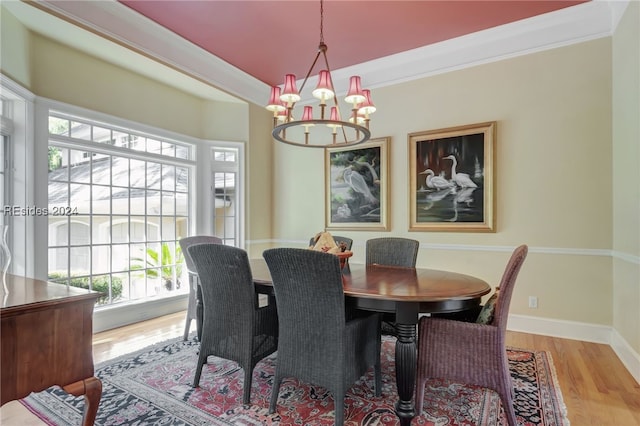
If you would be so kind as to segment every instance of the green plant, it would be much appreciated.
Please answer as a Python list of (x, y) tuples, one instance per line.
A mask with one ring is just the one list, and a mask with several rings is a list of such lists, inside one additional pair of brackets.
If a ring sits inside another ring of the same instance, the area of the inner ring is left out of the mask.
[(175, 250), (172, 250), (168, 243), (161, 243), (160, 252), (150, 247), (145, 250), (146, 258), (135, 257), (130, 260), (132, 261), (131, 270), (146, 270), (147, 277), (152, 278), (162, 278), (166, 289), (171, 290), (173, 286), (174, 268), (176, 279), (176, 288), (180, 288), (181, 285), (180, 278), (184, 261), (183, 255), (179, 245), (175, 243)]
[[(122, 294), (123, 288), (122, 279), (116, 276), (111, 276), (111, 282), (110, 284), (108, 276), (96, 276), (92, 278), (91, 289), (104, 294), (96, 300), (98, 305), (109, 303), (109, 285), (111, 284), (111, 300), (114, 301), (118, 300)], [(55, 282), (63, 283), (67, 283), (68, 280), (69, 285), (78, 288), (89, 289), (89, 276), (72, 276), (68, 277), (66, 273), (56, 271), (48, 273), (48, 279)]]

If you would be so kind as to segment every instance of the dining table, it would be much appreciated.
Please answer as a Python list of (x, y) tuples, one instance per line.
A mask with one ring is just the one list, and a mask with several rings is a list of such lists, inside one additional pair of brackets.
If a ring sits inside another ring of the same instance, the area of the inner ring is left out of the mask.
[[(409, 426), (415, 415), (414, 389), (416, 377), (417, 349), (416, 327), (420, 314), (457, 312), (477, 307), (482, 297), (491, 291), (489, 284), (482, 279), (461, 273), (427, 268), (413, 268), (389, 266), (374, 264), (368, 265), (353, 263), (346, 263), (342, 270), (343, 285), (346, 304), (359, 309), (375, 312), (395, 314), (395, 323), (397, 338), (395, 346), (396, 382), (399, 399), (396, 404), (395, 409), (401, 425)], [(257, 292), (273, 296), (273, 287), (270, 272), (264, 259), (255, 258), (250, 260), (253, 277)]]

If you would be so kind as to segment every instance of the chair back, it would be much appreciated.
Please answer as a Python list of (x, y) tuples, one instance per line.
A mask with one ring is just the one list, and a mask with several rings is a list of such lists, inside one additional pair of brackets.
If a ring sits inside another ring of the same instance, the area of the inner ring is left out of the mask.
[(188, 271), (195, 274), (196, 270), (195, 265), (189, 253), (188, 249), (192, 246), (198, 244), (208, 243), (217, 244), (222, 244), (222, 239), (214, 236), (204, 235), (197, 235), (183, 238), (179, 240), (180, 247), (183, 254)]
[[(339, 245), (342, 241), (346, 244), (348, 252), (352, 250), (353, 239), (347, 237), (337, 236), (332, 235), (333, 240)], [(315, 244), (315, 236), (311, 237), (309, 242), (309, 246), (314, 246)]]
[(263, 256), (269, 268), (275, 293), (279, 324), (278, 358), (282, 353), (283, 359), (299, 359), (303, 366), (306, 362), (310, 375), (315, 371), (326, 371), (326, 365), (335, 365), (337, 370), (343, 363), (344, 346), (345, 308), (341, 271), (338, 257), (332, 254), (307, 249), (291, 248), (274, 248), (263, 251)]
[(411, 267), (415, 267), (419, 246), (419, 242), (415, 240), (411, 239), (396, 237), (383, 237), (381, 238), (369, 239), (366, 243), (366, 265), (376, 264), (392, 266)]
[(508, 262), (500, 282), (498, 295), (496, 303), (494, 318), (492, 324), (500, 328), (503, 335), (506, 331), (506, 328), (509, 309), (513, 291), (517, 277), (529, 250), (527, 245), (521, 245), (514, 250)]
[[(214, 341), (219, 341), (221, 346), (225, 345), (225, 339), (237, 339), (241, 341), (251, 341), (255, 312), (255, 289), (249, 262), (246, 251), (236, 247), (213, 243), (203, 243), (190, 246), (188, 251), (194, 263), (201, 285), (203, 308), (203, 330), (215, 336)], [(225, 356), (222, 347), (217, 354), (228, 359), (235, 359), (230, 356)], [(230, 348), (231, 342), (226, 342)]]

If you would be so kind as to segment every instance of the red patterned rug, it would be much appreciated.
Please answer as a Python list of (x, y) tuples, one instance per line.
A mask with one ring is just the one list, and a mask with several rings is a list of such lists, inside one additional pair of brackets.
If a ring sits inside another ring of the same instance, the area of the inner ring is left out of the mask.
[[(211, 357), (209, 365), (204, 367), (199, 389), (191, 386), (197, 359), (198, 343), (193, 341), (172, 340), (97, 366), (96, 375), (103, 381), (103, 393), (96, 425), (333, 425), (334, 401), (330, 394), (322, 388), (301, 383), (295, 380), (286, 380), (282, 383), (276, 414), (268, 415), (268, 406), (274, 371), (276, 353), (260, 362), (254, 372), (250, 407), (241, 405), (243, 371), (233, 362)], [(515, 389), (515, 408), (519, 425), (564, 426), (569, 425), (550, 354), (510, 348), (509, 353), (510, 367)], [(507, 425), (499, 398), (493, 391), (434, 379), (428, 383), (425, 393), (425, 412), (414, 419), (412, 425)], [(394, 413), (394, 404), (397, 399), (394, 364), (394, 339), (385, 337), (383, 341), (382, 360), (383, 383), (382, 396), (376, 398), (372, 393), (373, 373), (369, 372), (346, 393), (345, 425), (395, 425), (399, 423)], [(63, 426), (80, 424), (83, 399), (71, 396), (55, 387), (20, 400), (22, 404), (49, 425)]]

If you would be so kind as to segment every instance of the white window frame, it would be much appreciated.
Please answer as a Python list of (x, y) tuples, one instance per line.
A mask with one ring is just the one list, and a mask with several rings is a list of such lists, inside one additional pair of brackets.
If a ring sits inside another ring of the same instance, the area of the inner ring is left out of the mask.
[[(36, 181), (43, 183), (36, 186), (35, 195), (35, 201), (38, 206), (48, 206), (47, 172), (48, 142), (50, 137), (48, 129), (48, 118), (51, 110), (92, 120), (107, 123), (125, 129), (134, 129), (142, 133), (151, 134), (171, 140), (181, 141), (192, 145), (194, 150), (192, 155), (198, 159), (197, 151), (202, 142), (198, 139), (149, 126), (79, 107), (44, 98), (37, 98), (35, 104), (35, 135)], [(174, 295), (137, 302), (126, 303), (102, 308), (94, 312), (94, 332), (100, 331), (179, 311), (186, 309), (187, 296), (184, 292)], [(48, 268), (46, 260), (48, 256), (47, 244), (40, 244), (34, 248), (35, 258), (45, 260), (36, 263), (36, 276), (42, 279), (47, 279)], [(198, 222), (198, 213), (199, 197), (196, 195), (189, 198), (190, 234), (195, 232), (194, 224)], [(196, 178), (199, 174), (196, 161), (189, 160), (190, 167), (195, 168), (189, 183), (189, 194), (197, 194), (197, 184), (194, 189)], [(48, 221), (46, 217), (36, 217), (35, 230), (38, 235), (47, 235)]]
[[(35, 190), (36, 183), (34, 155), (35, 146), (34, 129), (35, 105), (35, 95), (3, 74), (0, 74), (0, 96), (11, 102), (12, 130), (9, 136), (10, 147), (9, 152), (10, 172), (7, 176), (11, 205), (19, 207), (31, 207), (36, 205)], [(37, 262), (34, 253), (36, 244), (35, 235), (35, 217), (30, 215), (23, 216), (10, 216), (6, 218), (9, 225), (8, 238), (12, 256), (9, 272), (15, 274), (38, 278), (35, 266)]]

